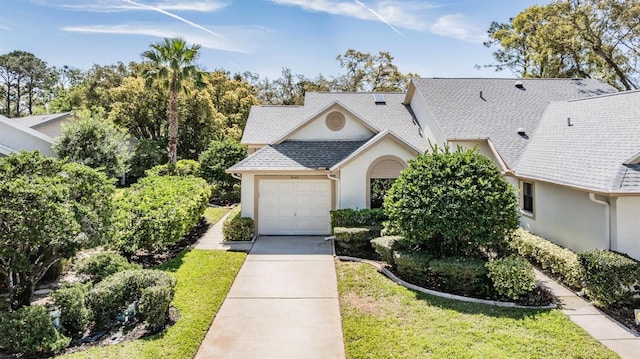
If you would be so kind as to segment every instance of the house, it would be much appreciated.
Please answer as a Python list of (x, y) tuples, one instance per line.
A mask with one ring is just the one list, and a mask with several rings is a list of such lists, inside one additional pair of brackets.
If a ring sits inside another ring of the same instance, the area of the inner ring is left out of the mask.
[(0, 115), (0, 157), (8, 156), (12, 153), (24, 150), (29, 151), (38, 150), (42, 153), (49, 156), (56, 156), (51, 147), (54, 143), (52, 138), (38, 131), (23, 125), (16, 121)]
[[(522, 226), (575, 250), (594, 248), (612, 248), (640, 258), (640, 248), (633, 247), (629, 226), (640, 212), (640, 187), (634, 187), (640, 162), (640, 141), (632, 142), (639, 135), (638, 102), (633, 93), (617, 94), (614, 88), (600, 81), (587, 79), (460, 79), (425, 78), (412, 80), (406, 93), (306, 93), (304, 106), (256, 106), (252, 108), (242, 140), (251, 155), (226, 171), (242, 179), (242, 215), (255, 219), (257, 233), (264, 235), (325, 234), (330, 233), (329, 210), (336, 208), (371, 208), (371, 184), (380, 179), (395, 179), (410, 159), (430, 148), (430, 143), (477, 148), (479, 152), (493, 160), (513, 186), (521, 190)], [(560, 117), (572, 136), (554, 129)], [(574, 168), (584, 171), (602, 171), (602, 176), (569, 171)], [(566, 126), (567, 118), (582, 122)], [(627, 136), (623, 146), (617, 136)], [(598, 181), (598, 186), (589, 186), (590, 181)], [(602, 153), (603, 146), (612, 148)]]
[(22, 117), (12, 118), (13, 121), (42, 133), (52, 138), (59, 137), (62, 133), (62, 125), (68, 122), (72, 117), (72, 112), (64, 112), (64, 113), (37, 115), (33, 115)]

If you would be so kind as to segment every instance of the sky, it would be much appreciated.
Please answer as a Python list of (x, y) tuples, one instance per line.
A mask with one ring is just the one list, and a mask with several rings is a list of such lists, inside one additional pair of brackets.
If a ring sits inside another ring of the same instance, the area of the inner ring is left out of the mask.
[(380, 51), (389, 51), (400, 71), (416, 73), (423, 77), (512, 77), (510, 72), (497, 72), (487, 68), (477, 69), (476, 65), (493, 64), (492, 50), (485, 47), (486, 32), (492, 21), (505, 22), (529, 6), (549, 2), (542, 0), (290, 0), (0, 0), (0, 55), (15, 50), (29, 51), (52, 66), (60, 67), (66, 65), (86, 70), (94, 64), (105, 65), (121, 62), (142, 61), (141, 53), (165, 37), (180, 37), (202, 46), (198, 63), (205, 70), (223, 69), (232, 73), (250, 71), (272, 79), (278, 78), (283, 67), (288, 67), (294, 73), (313, 78), (319, 74), (331, 77), (342, 72), (335, 58), (350, 48), (374, 54)]

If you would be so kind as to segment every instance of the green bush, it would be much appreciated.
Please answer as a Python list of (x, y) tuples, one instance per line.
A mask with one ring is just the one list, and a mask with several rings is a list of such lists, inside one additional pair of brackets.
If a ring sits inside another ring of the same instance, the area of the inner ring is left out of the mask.
[(131, 254), (140, 248), (152, 250), (164, 249), (168, 246), (177, 242), (185, 235), (199, 222), (203, 215), (207, 205), (210, 193), (210, 187), (203, 179), (190, 176), (183, 177), (171, 176), (153, 176), (143, 178), (120, 196), (116, 200), (117, 209), (116, 218), (116, 230), (113, 246), (120, 251), (126, 254)]
[(429, 270), (433, 275), (439, 289), (445, 292), (466, 296), (483, 297), (491, 296), (492, 292), (491, 282), (487, 275), (489, 270), (485, 267), (486, 261), (479, 259), (460, 257), (448, 257), (432, 260), (429, 265)]
[(554, 277), (570, 287), (576, 289), (580, 289), (584, 280), (584, 271), (578, 260), (577, 254), (552, 242), (523, 230), (519, 229), (510, 241), (510, 245), (512, 249), (525, 258), (539, 265), (542, 269), (550, 272)]
[(51, 316), (44, 306), (37, 305), (23, 307), (15, 311), (11, 312), (0, 313), (0, 348), (9, 353), (30, 356), (45, 356), (59, 351), (67, 347), (71, 339), (64, 336), (56, 330), (53, 324)]
[(226, 172), (226, 169), (232, 166), (243, 159), (247, 156), (247, 148), (236, 141), (226, 139), (222, 141), (212, 141), (206, 151), (202, 152), (199, 157), (200, 169), (200, 176), (213, 186), (212, 197), (222, 202), (237, 203), (240, 201), (240, 188), (239, 181)]
[(429, 263), (433, 260), (433, 256), (428, 254), (409, 250), (394, 250), (393, 253), (395, 266), (398, 274), (401, 278), (413, 284), (427, 287), (432, 285), (431, 275), (429, 271)]
[(330, 219), (332, 228), (341, 227), (347, 227), (351, 228), (360, 227), (382, 227), (383, 222), (388, 219), (382, 208), (376, 209), (346, 209), (330, 210)]
[(167, 164), (158, 165), (152, 168), (145, 171), (145, 176), (149, 177), (152, 176), (198, 176), (200, 171), (200, 165), (196, 160), (183, 159), (178, 161), (174, 164), (167, 163)]
[(254, 232), (254, 220), (248, 217), (241, 217), (240, 207), (236, 207), (227, 218), (223, 224), (223, 237), (225, 241), (249, 241), (253, 238), (251, 236)]
[(335, 249), (337, 254), (340, 255), (365, 258), (373, 258), (376, 254), (376, 253), (372, 246), (371, 241), (374, 238), (379, 236), (379, 230), (370, 228), (355, 228), (335, 227), (333, 231), (335, 238)]
[(624, 255), (609, 251), (603, 250), (593, 250), (590, 251), (578, 253), (578, 259), (584, 270), (585, 274), (586, 290), (590, 297), (601, 305), (606, 306), (610, 306), (617, 303), (629, 303), (637, 292), (635, 288), (640, 277), (640, 264), (636, 261)]
[(100, 252), (89, 257), (79, 260), (74, 267), (75, 271), (79, 274), (88, 276), (90, 281), (94, 283), (98, 282), (108, 276), (121, 271), (132, 269), (141, 269), (142, 267), (137, 264), (131, 263), (125, 258), (116, 253), (108, 252)]
[[(165, 323), (159, 318), (165, 318), (175, 290), (175, 280), (173, 276), (165, 272), (154, 270), (143, 270), (129, 270), (113, 274), (97, 284), (87, 295), (87, 305), (92, 311), (96, 328), (101, 328), (110, 322), (115, 321), (118, 315), (132, 303), (138, 300), (140, 317), (150, 320), (149, 324), (155, 327)], [(165, 289), (149, 290), (154, 287), (159, 287)]]
[(60, 321), (61, 331), (64, 335), (72, 337), (79, 337), (86, 331), (90, 318), (90, 312), (86, 306), (85, 299), (86, 295), (91, 288), (91, 285), (81, 284), (77, 284), (70, 287), (58, 289), (52, 293), (52, 297), (55, 304), (60, 310)]
[(392, 267), (394, 266), (394, 256), (393, 251), (395, 243), (403, 238), (399, 236), (385, 236), (381, 237), (378, 237), (370, 241), (374, 249), (387, 264)]
[(459, 147), (457, 151), (451, 152), (447, 146), (442, 150), (435, 145), (430, 153), (426, 153), (409, 162), (409, 166), (404, 169), (385, 198), (384, 207), (392, 228), (396, 229), (404, 237), (439, 257), (454, 256), (469, 256), (484, 258), (505, 253), (508, 245), (506, 240), (519, 225), (518, 203), (513, 186), (507, 181), (494, 163), (474, 150), (464, 150)]
[(512, 255), (508, 257), (491, 261), (486, 263), (486, 267), (488, 271), (488, 275), (498, 295), (512, 300), (516, 300), (520, 297), (530, 292), (535, 288), (536, 282), (535, 274), (532, 265), (525, 259), (518, 256)]
[(167, 139), (152, 139), (140, 138), (130, 162), (131, 162), (131, 169), (128, 175), (138, 178), (145, 176), (145, 171), (156, 166), (167, 163), (168, 159), (167, 154)]

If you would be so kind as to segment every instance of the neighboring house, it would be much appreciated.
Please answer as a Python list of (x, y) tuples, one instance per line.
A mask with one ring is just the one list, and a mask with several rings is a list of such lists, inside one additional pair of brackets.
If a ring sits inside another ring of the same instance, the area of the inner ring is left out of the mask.
[[(640, 98), (633, 92), (616, 94), (615, 88), (596, 80), (568, 79), (424, 79), (412, 80), (406, 94), (392, 93), (307, 93), (304, 106), (253, 106), (241, 141), (249, 147), (249, 157), (227, 170), (242, 180), (242, 215), (254, 218), (257, 233), (264, 235), (289, 234), (330, 234), (328, 210), (336, 208), (369, 208), (371, 204), (371, 183), (378, 178), (396, 178), (410, 159), (430, 148), (430, 143), (475, 148), (495, 162), (515, 187), (521, 189), (522, 226), (572, 249), (609, 248), (640, 258), (640, 247), (632, 239), (631, 223), (640, 221), (640, 140)], [(580, 119), (581, 125), (566, 126), (567, 118)], [(555, 130), (556, 121), (563, 121), (566, 128)]]
[(69, 121), (72, 117), (71, 112), (41, 115), (33, 115), (22, 117), (13, 118), (11, 119), (21, 124), (44, 134), (52, 138), (59, 137), (62, 133), (62, 125)]
[(29, 151), (38, 150), (42, 153), (49, 156), (56, 156), (51, 147), (53, 143), (52, 138), (36, 130), (30, 128), (21, 124), (15, 120), (0, 116), (0, 157), (8, 156), (12, 153), (24, 150)]

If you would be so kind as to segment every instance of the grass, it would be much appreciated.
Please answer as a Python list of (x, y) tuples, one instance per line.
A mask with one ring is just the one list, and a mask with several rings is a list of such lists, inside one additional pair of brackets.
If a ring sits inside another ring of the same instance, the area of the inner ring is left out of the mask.
[(216, 223), (226, 214), (231, 210), (230, 208), (222, 207), (207, 207), (205, 211), (204, 215), (208, 222), (212, 225)]
[(194, 250), (187, 252), (183, 252), (176, 258), (158, 268), (173, 273), (177, 280), (176, 291), (173, 304), (180, 312), (180, 319), (164, 333), (134, 341), (106, 347), (97, 347), (81, 352), (63, 356), (63, 358), (158, 358), (166, 359), (173, 358), (193, 358), (199, 347), (214, 317), (218, 311), (246, 256), (244, 253), (216, 251)]
[(618, 358), (617, 354), (613, 353), (570, 320), (567, 316), (557, 310), (519, 310), (453, 301), (412, 291), (391, 282), (371, 267), (363, 264), (338, 262), (337, 266), (338, 284), (347, 358), (572, 358)]

